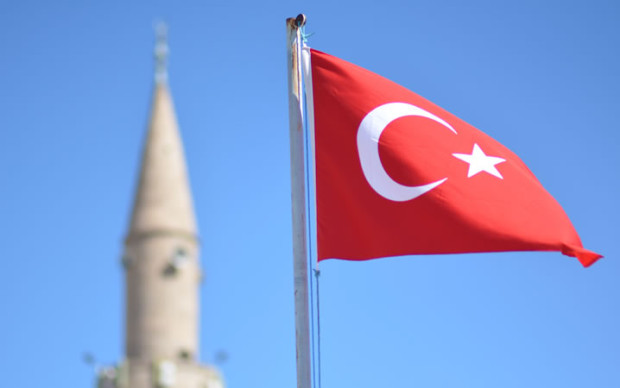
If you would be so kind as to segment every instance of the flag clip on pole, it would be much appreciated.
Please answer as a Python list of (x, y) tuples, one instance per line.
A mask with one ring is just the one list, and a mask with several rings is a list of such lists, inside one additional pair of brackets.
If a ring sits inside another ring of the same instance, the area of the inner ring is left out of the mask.
[(297, 388), (311, 388), (310, 320), (309, 316), (308, 256), (307, 249), (306, 206), (304, 164), (303, 96), (301, 66), (301, 51), (302, 45), (300, 28), (304, 25), (306, 20), (305, 15), (301, 14), (294, 18), (286, 19), (287, 37), (287, 62), (288, 72), (289, 106), (291, 178), (292, 213), (294, 285), (296, 341)]

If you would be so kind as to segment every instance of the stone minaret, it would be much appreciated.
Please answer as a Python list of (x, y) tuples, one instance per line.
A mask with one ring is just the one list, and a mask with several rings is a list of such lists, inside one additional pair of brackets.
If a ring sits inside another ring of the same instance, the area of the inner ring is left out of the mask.
[(199, 287), (201, 275), (197, 229), (182, 144), (167, 81), (167, 47), (165, 26), (159, 25), (155, 54), (155, 82), (149, 123), (144, 145), (140, 171), (123, 258), (126, 285), (125, 338), (126, 359), (119, 367), (106, 369), (99, 377), (99, 386), (124, 388), (222, 388), (223, 384), (216, 369), (198, 364), (199, 338)]

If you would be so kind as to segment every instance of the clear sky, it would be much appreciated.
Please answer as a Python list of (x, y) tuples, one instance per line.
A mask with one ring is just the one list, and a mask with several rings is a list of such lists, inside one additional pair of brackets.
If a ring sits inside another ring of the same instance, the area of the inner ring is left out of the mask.
[(185, 145), (202, 243), (202, 260), (206, 275), (202, 296), (201, 359), (213, 363), (219, 351), (228, 353), (228, 360), (220, 364), (229, 388), (295, 386), (288, 121), (285, 43), (285, 18), (306, 12), (313, 47), (370, 69), (420, 94), (491, 135), (519, 155), (569, 214), (586, 247), (606, 256), (589, 269), (558, 253), (516, 253), (402, 257), (357, 263), (333, 260), (321, 263), (322, 377), (323, 387), (509, 387), (620, 388), (620, 266), (619, 262), (620, 130), (620, 4), (616, 1), (336, 1), (214, 1), (186, 2), (3, 1), (0, 7), (0, 233), (3, 253), (0, 289), (0, 370), (3, 387), (91, 387), (94, 373), (82, 360), (83, 352), (91, 352), (101, 364), (119, 362), (123, 353), (123, 278), (120, 262), (152, 88), (153, 20), (163, 19), (169, 24), (170, 84)]

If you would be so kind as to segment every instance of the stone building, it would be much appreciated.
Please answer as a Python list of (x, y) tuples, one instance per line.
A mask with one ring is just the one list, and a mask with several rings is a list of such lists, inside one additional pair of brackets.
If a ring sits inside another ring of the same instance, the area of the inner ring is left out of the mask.
[(122, 260), (125, 274), (125, 359), (116, 366), (100, 369), (97, 382), (99, 388), (223, 388), (223, 382), (215, 367), (199, 364), (199, 287), (202, 277), (200, 268), (198, 234), (182, 143), (167, 80), (167, 47), (165, 26), (159, 26), (155, 54), (155, 80), (150, 117), (144, 144), (140, 171)]

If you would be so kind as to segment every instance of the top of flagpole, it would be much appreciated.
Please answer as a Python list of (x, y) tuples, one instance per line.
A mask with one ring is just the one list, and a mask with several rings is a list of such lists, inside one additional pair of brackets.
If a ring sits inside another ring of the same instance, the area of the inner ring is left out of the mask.
[(300, 28), (304, 26), (306, 22), (306, 18), (305, 14), (298, 14), (295, 20), (296, 22), (297, 27)]
[(303, 14), (299, 14), (294, 18), (288, 18), (287, 21), (288, 24), (295, 29), (298, 29), (302, 27), (306, 24), (306, 16)]

